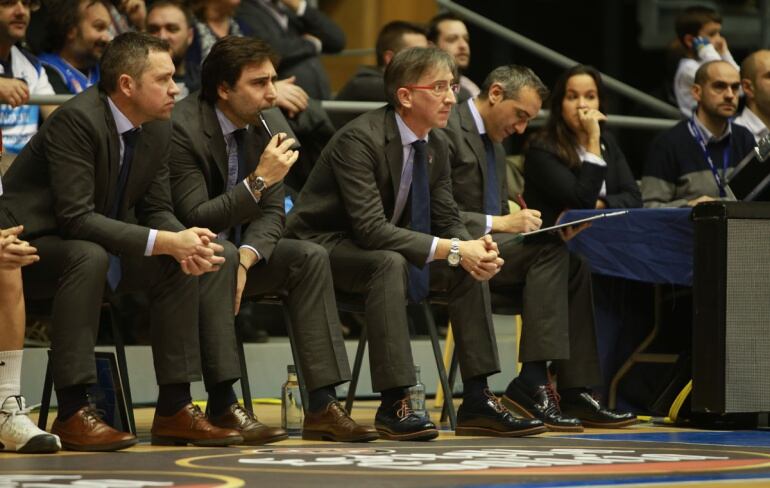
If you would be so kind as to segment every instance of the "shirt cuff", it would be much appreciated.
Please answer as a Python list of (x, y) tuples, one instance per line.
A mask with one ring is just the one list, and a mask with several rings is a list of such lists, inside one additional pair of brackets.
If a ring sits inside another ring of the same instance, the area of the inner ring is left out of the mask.
[(434, 237), (432, 243), (430, 252), (428, 257), (426, 260), (426, 264), (430, 263), (430, 262), (434, 261), (436, 249), (439, 241), (439, 237)]
[(155, 229), (151, 229), (149, 233), (148, 239), (145, 251), (144, 256), (152, 256), (152, 252), (154, 248), (155, 243), (158, 231)]
[(257, 260), (260, 261), (262, 258), (260, 254), (254, 247), (247, 245), (241, 245), (239, 249), (247, 249), (251, 251), (257, 256)]
[(588, 152), (586, 152), (583, 158), (583, 161), (586, 162), (598, 165), (599, 166), (606, 167), (607, 165), (605, 161), (600, 157), (592, 153)]
[(485, 234), (489, 234), (492, 230), (493, 223), (493, 216), (491, 215), (486, 215), (486, 221)]
[(305, 39), (309, 41), (314, 45), (316, 52), (316, 53), (320, 54), (321, 53), (323, 48), (322, 43), (318, 38), (314, 37), (305, 37)]
[(300, 0), (296, 13), (298, 16), (302, 16), (305, 14), (307, 7), (307, 1), (305, 0)]
[(244, 178), (243, 183), (244, 185), (247, 189), (249, 193), (257, 204), (259, 203), (260, 199), (252, 192), (250, 186), (249, 188), (248, 180)]

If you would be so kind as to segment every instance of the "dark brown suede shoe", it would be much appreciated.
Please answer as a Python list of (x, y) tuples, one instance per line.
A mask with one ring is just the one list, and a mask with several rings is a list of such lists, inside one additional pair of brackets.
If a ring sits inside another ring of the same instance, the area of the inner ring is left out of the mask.
[(237, 430), (243, 438), (243, 443), (251, 445), (261, 445), (275, 442), (287, 439), (288, 435), (287, 431), (278, 427), (270, 427), (259, 422), (253, 413), (246, 409), (238, 403), (234, 403), (229, 408), (227, 413), (220, 416), (210, 418), (210, 422), (214, 425), (218, 427)]
[(138, 441), (137, 437), (130, 433), (118, 431), (104, 422), (93, 407), (84, 406), (65, 421), (55, 420), (50, 433), (60, 436), (63, 449), (79, 451), (114, 451), (134, 446)]
[(188, 404), (171, 417), (155, 415), (151, 431), (151, 445), (185, 445), (189, 444), (206, 447), (225, 446), (242, 443), (243, 439), (237, 430), (220, 428), (211, 424), (200, 408), (192, 404)]
[(334, 401), (330, 403), (324, 411), (317, 413), (306, 413), (303, 426), (302, 438), (306, 440), (319, 440), (341, 442), (366, 442), (378, 439), (379, 435), (376, 429), (371, 426), (363, 426), (356, 423), (338, 402)]

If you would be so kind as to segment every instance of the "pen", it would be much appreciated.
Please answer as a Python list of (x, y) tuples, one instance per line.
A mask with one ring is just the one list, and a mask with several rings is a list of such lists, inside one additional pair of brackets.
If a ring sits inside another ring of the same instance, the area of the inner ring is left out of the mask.
[(522, 210), (528, 208), (526, 203), (523, 198), (521, 194), (517, 194), (516, 197), (517, 202)]
[(266, 122), (262, 114), (260, 112), (259, 117), (260, 121), (266, 131), (268, 135), (268, 136), (272, 138), (273, 135)]

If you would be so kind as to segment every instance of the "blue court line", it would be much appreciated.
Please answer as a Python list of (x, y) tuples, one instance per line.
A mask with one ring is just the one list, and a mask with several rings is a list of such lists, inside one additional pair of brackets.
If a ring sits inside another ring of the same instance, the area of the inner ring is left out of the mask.
[(564, 481), (553, 481), (516, 484), (507, 483), (501, 484), (471, 485), (465, 486), (476, 488), (558, 488), (598, 486), (612, 486), (648, 483), (669, 486), (676, 486), (674, 484), (725, 480), (730, 481), (770, 480), (770, 474), (728, 473), (715, 473), (711, 474), (699, 474), (680, 476), (660, 476), (654, 477), (650, 476), (607, 480), (607, 479)]
[(565, 438), (598, 440), (603, 441), (629, 441), (696, 444), (748, 447), (770, 447), (770, 432), (754, 431), (709, 431), (705, 432), (635, 433), (611, 434), (587, 434), (564, 436)]

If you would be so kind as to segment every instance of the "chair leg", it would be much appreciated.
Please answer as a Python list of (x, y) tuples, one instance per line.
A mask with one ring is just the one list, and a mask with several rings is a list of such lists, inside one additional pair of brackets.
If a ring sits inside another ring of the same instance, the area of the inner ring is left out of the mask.
[(444, 404), (449, 413), (450, 425), (451, 429), (455, 431), (456, 423), (456, 414), (453, 403), (452, 394), (452, 390), (449, 384), (446, 372), (444, 365), (443, 358), (435, 323), (429, 303), (423, 303), (421, 306), (429, 332), (440, 381), (444, 392)]
[(361, 329), (359, 341), (357, 348), (351, 380), (349, 384), (348, 394), (346, 399), (345, 408), (348, 413), (351, 413), (361, 369), (363, 360), (363, 356), (366, 349), (367, 335), (366, 325), (364, 324)]
[[(445, 368), (450, 367), (454, 351), (454, 341), (451, 320), (448, 324), (447, 334), (446, 334), (443, 357), (443, 360)], [(440, 382), (437, 386), (436, 394), (434, 402), (434, 408), (438, 408), (442, 406), (444, 402), (444, 392)], [(454, 384), (451, 378), (449, 383)]]
[(45, 376), (40, 410), (38, 420), (38, 427), (43, 430), (46, 430), (51, 398), (53, 387), (52, 372), (51, 370), (50, 353), (49, 349)]
[(285, 325), (290, 342), (290, 346), (296, 371), (298, 382), (299, 384), (303, 409), (306, 413), (309, 406), (309, 402), (308, 393), (304, 379), (302, 366), (300, 363), (300, 359), (296, 349), (296, 342), (291, 318), (285, 304), (282, 307)]
[[(455, 384), (456, 375), (458, 370), (458, 361), (457, 357), (456, 350), (453, 349), (451, 355), (449, 375), (448, 379), (450, 387)], [(446, 420), (448, 414), (446, 406), (446, 403), (442, 403), (442, 411), (440, 421), (443, 422)]]
[(119, 321), (112, 307), (110, 307), (110, 315), (113, 339), (116, 353), (119, 372), (123, 389), (123, 393), (126, 405), (128, 425), (130, 433), (136, 435), (137, 433), (133, 409), (133, 405), (125, 351), (125, 346), (122, 337)]
[(240, 369), (240, 380), (244, 406), (249, 412), (253, 413), (253, 406), (249, 379), (242, 332), (237, 326), (235, 329), (236, 334), (238, 358)]

